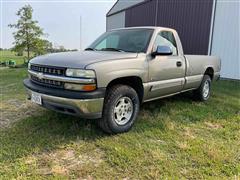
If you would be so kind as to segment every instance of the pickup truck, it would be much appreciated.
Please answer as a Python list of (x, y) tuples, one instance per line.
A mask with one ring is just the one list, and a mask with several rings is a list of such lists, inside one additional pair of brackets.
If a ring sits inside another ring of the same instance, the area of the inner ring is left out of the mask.
[(29, 78), (24, 80), (24, 84), (27, 90), (28, 96), (31, 101), (52, 110), (89, 119), (98, 119), (97, 121), (102, 130), (110, 134), (121, 133), (129, 131), (133, 125), (138, 115), (141, 103), (175, 95), (187, 91), (192, 91), (195, 97), (202, 101), (208, 100), (210, 96), (211, 86), (212, 82), (220, 78), (220, 59), (214, 56), (192, 55), (184, 55), (182, 45), (177, 32), (173, 29), (160, 27), (135, 27), (133, 28), (127, 28), (117, 29), (106, 32), (96, 40), (86, 49), (80, 52), (69, 52), (50, 54), (37, 57), (30, 60), (28, 67)]

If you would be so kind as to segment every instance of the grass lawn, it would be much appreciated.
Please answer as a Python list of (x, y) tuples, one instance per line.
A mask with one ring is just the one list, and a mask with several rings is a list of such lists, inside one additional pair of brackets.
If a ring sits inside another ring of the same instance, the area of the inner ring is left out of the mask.
[(213, 85), (212, 97), (205, 103), (193, 101), (189, 95), (182, 95), (147, 103), (143, 105), (135, 126), (130, 132), (113, 136), (106, 135), (98, 129), (95, 122), (52, 112), (32, 104), (26, 101), (22, 82), (23, 78), (27, 76), (26, 69), (5, 69), (0, 71), (0, 83), (2, 99), (0, 109), (2, 113), (0, 121), (0, 179), (74, 179), (78, 178), (95, 179), (183, 179), (240, 179), (240, 82), (219, 81)]
[(0, 60), (1, 62), (8, 61), (12, 60), (16, 62), (17, 66), (18, 65), (24, 64), (24, 59), (26, 59), (27, 55), (25, 51), (24, 56), (17, 56), (15, 52), (8, 50), (1, 50), (0, 53)]

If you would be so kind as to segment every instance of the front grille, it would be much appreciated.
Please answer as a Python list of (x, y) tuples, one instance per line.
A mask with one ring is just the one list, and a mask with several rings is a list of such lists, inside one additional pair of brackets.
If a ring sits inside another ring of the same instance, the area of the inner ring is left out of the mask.
[(61, 88), (65, 87), (64, 86), (64, 83), (60, 81), (51, 80), (45, 79), (41, 79), (35, 76), (32, 76), (31, 74), (31, 79), (34, 83), (48, 87)]
[(55, 67), (47, 66), (35, 65), (31, 65), (30, 69), (33, 71), (40, 72), (47, 74), (53, 75), (64, 76), (65, 74), (65, 68)]

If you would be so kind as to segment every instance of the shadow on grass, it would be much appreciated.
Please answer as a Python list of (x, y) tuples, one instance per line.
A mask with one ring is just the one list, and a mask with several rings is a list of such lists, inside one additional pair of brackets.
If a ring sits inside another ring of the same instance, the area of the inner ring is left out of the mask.
[(206, 102), (201, 102), (195, 99), (192, 92), (188, 92), (174, 96), (154, 101), (143, 104), (142, 109), (140, 110), (147, 112), (148, 115), (153, 117), (157, 119), (161, 119), (160, 116), (164, 116), (169, 118), (176, 123), (194, 123), (208, 119), (226, 119), (239, 114), (239, 101), (240, 95), (239, 90), (239, 86), (233, 90), (230, 88), (226, 88), (224, 89), (226, 93), (224, 95), (219, 89), (215, 90), (213, 86), (213, 91), (210, 99)]
[(153, 101), (147, 102), (142, 105), (142, 109), (144, 110), (152, 113), (156, 111), (156, 109), (159, 109), (164, 108), (165, 112), (168, 113), (170, 112), (171, 108), (166, 108), (167, 104), (172, 103), (179, 103), (177, 102), (187, 103), (191, 104), (193, 100), (193, 96), (191, 92), (188, 92), (184, 93), (169, 97), (160, 99)]

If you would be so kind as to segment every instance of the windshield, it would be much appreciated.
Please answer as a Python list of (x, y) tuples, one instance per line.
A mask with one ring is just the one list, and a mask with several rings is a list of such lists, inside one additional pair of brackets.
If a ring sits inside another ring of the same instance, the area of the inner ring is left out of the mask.
[(120, 51), (129, 52), (146, 52), (153, 30), (151, 29), (142, 29), (138, 28), (140, 29), (128, 29), (116, 30), (108, 32), (105, 33), (101, 36), (86, 49), (87, 50), (111, 51), (117, 51), (122, 52)]

